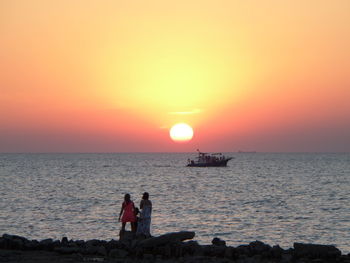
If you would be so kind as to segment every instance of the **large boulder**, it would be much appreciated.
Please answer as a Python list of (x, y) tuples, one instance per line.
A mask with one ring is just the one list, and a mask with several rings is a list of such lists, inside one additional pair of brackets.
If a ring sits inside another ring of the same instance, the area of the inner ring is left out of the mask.
[(110, 250), (115, 249), (120, 247), (120, 245), (119, 241), (113, 239), (111, 240), (105, 245), (106, 249)]
[(298, 243), (294, 243), (293, 257), (295, 258), (299, 258), (320, 259), (334, 259), (341, 256), (341, 251), (334, 246), (330, 245), (308, 244)]
[(93, 239), (91, 240), (89, 240), (85, 242), (86, 247), (95, 246), (99, 246), (103, 243), (102, 242), (101, 240)]
[(39, 241), (35, 240), (31, 240), (30, 242), (26, 242), (25, 245), (24, 249), (27, 250), (35, 250), (40, 249), (40, 245)]
[(189, 240), (191, 241), (183, 242), (182, 246), (184, 251), (185, 256), (186, 254), (191, 256), (195, 254), (199, 255), (203, 255), (202, 250), (201, 244), (200, 246), (197, 241)]
[(68, 246), (71, 247), (84, 247), (85, 245), (85, 241), (83, 240), (76, 240), (75, 242)]
[(134, 232), (128, 231), (120, 231), (119, 242), (124, 248), (128, 248), (132, 247), (133, 241), (135, 240), (136, 236)]
[(143, 240), (139, 242), (139, 246), (148, 248), (151, 247), (161, 246), (172, 243), (186, 240), (191, 239), (193, 239), (195, 235), (195, 232), (187, 231), (179, 231), (181, 232), (168, 233), (157, 237), (153, 237), (148, 239)]
[(42, 250), (50, 251), (54, 249), (54, 247), (59, 245), (61, 243), (58, 241), (54, 241), (53, 239), (49, 238), (47, 239), (41, 240), (39, 243), (39, 248)]
[(284, 252), (284, 250), (278, 245), (276, 245), (272, 247), (271, 252), (271, 257), (277, 259), (281, 259), (282, 255)]
[(82, 249), (77, 247), (56, 247), (55, 246), (54, 251), (59, 253), (62, 254), (68, 254), (81, 253), (82, 251)]
[(6, 247), (6, 242), (4, 238), (2, 237), (0, 237), (0, 249), (5, 249)]
[(24, 242), (29, 240), (24, 237), (18, 236), (19, 235), (14, 235), (6, 234), (6, 233), (2, 235), (2, 238), (10, 240), (18, 239), (23, 241)]
[(112, 249), (109, 253), (109, 257), (114, 258), (124, 258), (128, 256), (128, 252), (124, 250), (116, 248), (114, 249)]
[(253, 254), (251, 253), (249, 245), (239, 245), (236, 249), (236, 250), (238, 254), (238, 255), (242, 256), (243, 255), (248, 256), (252, 256)]
[(213, 245), (220, 246), (226, 246), (226, 241), (222, 240), (219, 238), (215, 237), (214, 239), (213, 237), (212, 243)]
[(3, 234), (3, 235), (0, 242), (1, 248), (10, 249), (16, 249), (21, 250), (26, 248), (26, 244), (27, 246), (31, 241), (23, 237), (16, 235)]
[(119, 236), (119, 241), (128, 240), (136, 239), (135, 238), (136, 234), (134, 232), (130, 231), (120, 231)]
[(213, 257), (224, 257), (225, 255), (226, 250), (226, 246), (208, 245), (202, 245), (204, 255), (206, 256)]
[(232, 247), (227, 247), (225, 248), (224, 257), (226, 258), (236, 260), (238, 257), (238, 253), (236, 248)]
[(66, 237), (62, 237), (61, 242), (62, 246), (67, 246), (69, 241), (68, 242), (68, 238)]
[(99, 246), (97, 250), (97, 253), (98, 255), (107, 256), (108, 252), (106, 248), (103, 246)]
[(257, 241), (252, 242), (249, 244), (249, 248), (252, 254), (255, 255), (260, 255), (265, 254), (271, 250), (271, 246), (262, 242), (257, 240)]

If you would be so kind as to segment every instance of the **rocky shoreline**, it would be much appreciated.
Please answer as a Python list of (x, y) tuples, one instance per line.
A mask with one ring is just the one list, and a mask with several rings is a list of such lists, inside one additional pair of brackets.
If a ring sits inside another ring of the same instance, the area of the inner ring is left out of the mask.
[(293, 248), (283, 249), (277, 245), (271, 246), (259, 241), (254, 241), (249, 244), (236, 247), (227, 246), (225, 241), (215, 237), (210, 245), (201, 245), (196, 242), (191, 240), (195, 237), (195, 232), (183, 231), (180, 232), (170, 233), (156, 237), (146, 239), (139, 237), (135, 237), (133, 233), (129, 232), (125, 232), (119, 240), (113, 240), (107, 241), (94, 239), (86, 241), (82, 240), (69, 240), (65, 236), (61, 240), (45, 239), (40, 241), (27, 239), (27, 238), (15, 235), (3, 234), (0, 238), (0, 262), (25, 262), (29, 263), (36, 262), (129, 262), (180, 262), (185, 263), (212, 262), (263, 263), (273, 262), (280, 263), (324, 263), (329, 262), (350, 263), (350, 253), (346, 255), (342, 254), (340, 250), (331, 245), (326, 245), (294, 243)]

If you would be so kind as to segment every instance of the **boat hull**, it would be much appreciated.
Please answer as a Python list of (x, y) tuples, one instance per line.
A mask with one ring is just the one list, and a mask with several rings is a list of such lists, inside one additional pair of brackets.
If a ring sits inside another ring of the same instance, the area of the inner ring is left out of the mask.
[(231, 158), (226, 158), (228, 159), (221, 160), (214, 162), (203, 163), (193, 162), (188, 164), (187, 167), (226, 167), (229, 160), (233, 159)]

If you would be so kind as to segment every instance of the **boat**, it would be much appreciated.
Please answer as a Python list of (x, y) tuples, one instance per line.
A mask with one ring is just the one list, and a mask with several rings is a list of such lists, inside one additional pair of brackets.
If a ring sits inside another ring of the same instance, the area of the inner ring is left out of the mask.
[(194, 160), (188, 159), (188, 162), (187, 167), (226, 167), (229, 160), (233, 159), (233, 157), (226, 157), (221, 153), (207, 153), (201, 152), (198, 150), (198, 155), (196, 159), (197, 160)]

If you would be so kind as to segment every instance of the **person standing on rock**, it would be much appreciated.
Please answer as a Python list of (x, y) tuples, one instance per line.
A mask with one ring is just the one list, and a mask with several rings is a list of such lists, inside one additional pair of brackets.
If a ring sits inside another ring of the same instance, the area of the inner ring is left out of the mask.
[(137, 229), (136, 234), (139, 235), (144, 235), (145, 237), (149, 237), (151, 236), (150, 231), (151, 219), (152, 207), (152, 203), (149, 199), (149, 195), (146, 191), (145, 193), (143, 193), (142, 199), (140, 203), (140, 207), (141, 211)]
[(125, 231), (125, 227), (127, 222), (130, 222), (131, 226), (131, 231), (134, 232), (136, 231), (135, 224), (136, 220), (135, 211), (135, 207), (133, 201), (131, 201), (130, 194), (125, 194), (120, 213), (119, 218), (118, 220), (122, 222), (122, 225), (121, 232), (123, 232)]

